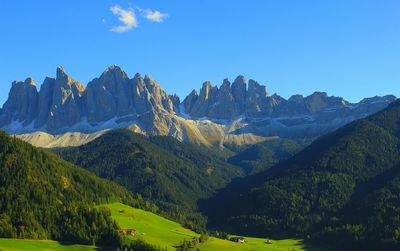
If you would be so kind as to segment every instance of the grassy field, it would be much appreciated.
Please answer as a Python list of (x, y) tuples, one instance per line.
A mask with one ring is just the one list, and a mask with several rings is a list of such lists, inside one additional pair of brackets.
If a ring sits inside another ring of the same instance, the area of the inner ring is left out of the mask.
[(69, 250), (74, 251), (86, 251), (101, 250), (94, 246), (72, 245), (67, 244), (54, 241), (42, 240), (8, 239), (0, 239), (0, 251), (34, 251), (38, 250), (43, 251), (65, 251)]
[(112, 203), (105, 206), (111, 210), (112, 216), (123, 229), (135, 229), (137, 232), (137, 237), (147, 242), (160, 247), (166, 247), (172, 250), (174, 250), (176, 246), (180, 245), (184, 239), (191, 239), (199, 235), (183, 227), (179, 224), (152, 213), (130, 207), (120, 203)]
[[(137, 209), (118, 203), (112, 203), (114, 204), (103, 205), (111, 210), (112, 216), (118, 223), (122, 229), (135, 229), (137, 233), (136, 237), (131, 238), (139, 238), (148, 243), (171, 250), (175, 250), (176, 247), (181, 244), (183, 240), (198, 237), (199, 235), (190, 230), (184, 228), (179, 224), (149, 212)], [(241, 244), (226, 240), (223, 240), (211, 237), (207, 242), (198, 246), (200, 250), (205, 251), (223, 250), (246, 251), (270, 250), (271, 251), (286, 251), (291, 250), (302, 251), (300, 250), (314, 251), (323, 250), (307, 245), (305, 245), (302, 240), (291, 239), (279, 240), (272, 240), (272, 244), (265, 244), (266, 239), (245, 237), (246, 243)]]
[[(179, 224), (152, 213), (137, 209), (118, 203), (103, 205), (111, 210), (112, 216), (123, 229), (135, 229), (138, 235), (130, 238), (138, 238), (143, 240), (148, 243), (170, 250), (175, 250), (185, 239), (189, 240), (200, 235), (183, 227)], [(260, 250), (271, 251), (299, 251), (303, 250), (312, 251), (318, 251), (323, 249), (314, 247), (304, 244), (302, 240), (291, 239), (279, 240), (272, 240), (272, 244), (265, 244), (266, 239), (245, 237), (246, 243), (242, 244), (210, 237), (207, 242), (199, 245), (198, 248), (202, 251), (227, 250), (240, 251), (256, 251)], [(104, 250), (93, 246), (88, 246), (67, 244), (54, 241), (40, 240), (1, 239), (0, 239), (0, 251), (34, 251), (38, 250), (53, 251), (61, 251), (68, 250), (77, 251)]]

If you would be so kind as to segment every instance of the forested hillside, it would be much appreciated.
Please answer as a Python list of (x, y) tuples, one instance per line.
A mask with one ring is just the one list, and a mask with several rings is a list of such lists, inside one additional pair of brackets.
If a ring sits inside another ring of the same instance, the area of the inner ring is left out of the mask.
[(64, 161), (54, 154), (47, 151), (38, 149), (20, 140), (10, 136), (0, 130), (0, 237), (12, 238), (50, 239), (67, 241), (77, 243), (103, 245), (118, 245), (119, 241), (116, 224), (112, 220), (108, 211), (94, 208), (94, 205), (119, 201), (133, 206), (150, 210), (155, 210), (156, 208), (139, 197), (134, 196), (126, 190), (118, 185), (99, 178), (89, 172)]
[(155, 203), (163, 210), (169, 212), (171, 218), (190, 225), (194, 228), (205, 224), (205, 219), (193, 211), (196, 207), (197, 200), (211, 196), (217, 189), (222, 187), (235, 177), (242, 176), (244, 172), (238, 167), (226, 163), (219, 155), (204, 147), (182, 143), (170, 137), (162, 137), (154, 136), (149, 138), (140, 134), (136, 134), (128, 130), (122, 129), (112, 131), (89, 143), (80, 147), (61, 149), (56, 150), (64, 159), (93, 172), (99, 176), (116, 182), (131, 191), (139, 193), (145, 198)]
[(399, 218), (400, 206), (400, 150), (400, 101), (395, 101), (386, 109), (365, 119), (359, 120), (317, 140), (297, 155), (268, 170), (234, 183), (210, 200), (203, 203), (203, 208), (210, 217), (211, 225), (247, 234), (270, 235), (306, 235), (318, 240), (352, 250), (398, 250), (400, 246), (400, 222)]
[(277, 164), (281, 161), (289, 158), (303, 149), (308, 144), (308, 141), (284, 139), (276, 138), (278, 139), (273, 139), (264, 141), (258, 144), (252, 145), (233, 156), (228, 159), (228, 162), (234, 165), (242, 167), (247, 173), (253, 174), (262, 171), (264, 171), (273, 166)]

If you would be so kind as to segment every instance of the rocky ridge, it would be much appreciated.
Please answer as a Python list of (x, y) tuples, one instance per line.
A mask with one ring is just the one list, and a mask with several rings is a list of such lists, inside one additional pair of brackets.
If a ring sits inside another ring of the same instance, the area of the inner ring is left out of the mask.
[(59, 143), (63, 136), (53, 136), (67, 133), (73, 139), (71, 145), (79, 145), (80, 140), (86, 141), (95, 138), (88, 136), (82, 137), (80, 133), (89, 134), (113, 128), (129, 128), (134, 131), (152, 135), (170, 135), (182, 141), (193, 141), (204, 144), (246, 144), (258, 142), (270, 137), (300, 138), (315, 137), (335, 129), (345, 124), (383, 109), (396, 98), (391, 95), (380, 97), (367, 98), (358, 103), (351, 103), (339, 97), (332, 97), (323, 92), (316, 92), (306, 97), (295, 95), (287, 99), (275, 94), (269, 95), (265, 86), (253, 80), (246, 81), (243, 76), (237, 77), (232, 83), (226, 78), (220, 87), (214, 86), (209, 82), (205, 82), (198, 93), (195, 89), (181, 102), (177, 95), (168, 95), (157, 82), (147, 75), (143, 77), (137, 73), (132, 79), (118, 66), (114, 65), (107, 68), (100, 77), (89, 82), (86, 87), (69, 76), (62, 67), (57, 68), (56, 78), (46, 77), (39, 91), (34, 81), (30, 77), (23, 81), (13, 82), (8, 99), (0, 110), (0, 128), (14, 134), (24, 134), (23, 138), (40, 146), (40, 136), (47, 135), (44, 145), (55, 146), (51, 139), (57, 138)]

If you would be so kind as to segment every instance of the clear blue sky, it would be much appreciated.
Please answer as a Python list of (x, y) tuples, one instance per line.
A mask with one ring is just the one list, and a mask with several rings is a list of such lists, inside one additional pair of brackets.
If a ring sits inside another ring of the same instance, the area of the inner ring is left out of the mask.
[[(137, 72), (151, 75), (171, 94), (175, 92), (182, 98), (194, 88), (198, 89), (205, 80), (220, 84), (225, 77), (232, 79), (241, 74), (265, 84), (271, 94), (275, 92), (285, 97), (295, 94), (307, 95), (317, 90), (356, 101), (367, 96), (394, 94), (400, 97), (400, 0), (378, 0), (373, 1), (329, 0), (325, 1), (309, 0), (170, 0), (101, 1), (43, 0), (33, 1), (10, 0), (1, 2), (0, 11), (0, 103), (5, 102), (12, 80), (24, 80), (31, 75), (40, 86), (46, 75), (54, 76), (56, 67), (62, 65), (71, 76), (85, 84), (102, 73), (108, 65), (119, 64), (131, 77)], [(136, 19), (127, 16), (125, 25), (118, 20), (119, 11), (134, 12)], [(110, 8), (117, 5), (121, 7), (112, 13)], [(115, 32), (120, 25), (125, 32)]]

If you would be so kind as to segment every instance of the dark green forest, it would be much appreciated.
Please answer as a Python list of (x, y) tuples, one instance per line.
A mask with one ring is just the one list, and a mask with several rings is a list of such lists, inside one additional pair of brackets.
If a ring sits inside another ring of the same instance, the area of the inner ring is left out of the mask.
[(228, 162), (234, 165), (242, 167), (248, 174), (252, 174), (264, 171), (277, 164), (281, 161), (289, 158), (303, 149), (307, 145), (309, 140), (300, 140), (296, 141), (294, 140), (277, 138), (275, 139), (267, 140), (257, 144), (249, 146), (228, 159)]
[(156, 136), (148, 137), (123, 129), (112, 131), (85, 145), (79, 147), (59, 149), (55, 150), (62, 158), (86, 169), (101, 177), (116, 182), (129, 190), (140, 194), (145, 198), (158, 205), (162, 211), (167, 212), (164, 216), (178, 221), (195, 230), (203, 231), (207, 220), (200, 214), (195, 212), (198, 199), (209, 197), (218, 189), (224, 186), (234, 178), (243, 176), (244, 172), (241, 168), (226, 163), (223, 153), (218, 150), (192, 144), (182, 143), (171, 137)]
[(0, 237), (11, 238), (51, 239), (76, 243), (115, 246), (122, 244), (117, 232), (118, 227), (115, 222), (111, 219), (109, 211), (94, 207), (99, 204), (118, 201), (147, 210), (158, 210), (153, 204), (145, 201), (139, 196), (134, 196), (122, 187), (111, 182), (101, 179), (89, 172), (64, 161), (54, 154), (47, 151), (38, 149), (20, 140), (10, 136), (0, 130)]
[(305, 149), (291, 158), (267, 170), (232, 183), (212, 198), (201, 202), (203, 211), (209, 216), (210, 226), (244, 234), (263, 236), (303, 236), (348, 250), (400, 250), (400, 244), (400, 151), (400, 101), (395, 101), (386, 109), (374, 115), (352, 123), (336, 131), (318, 139)]

